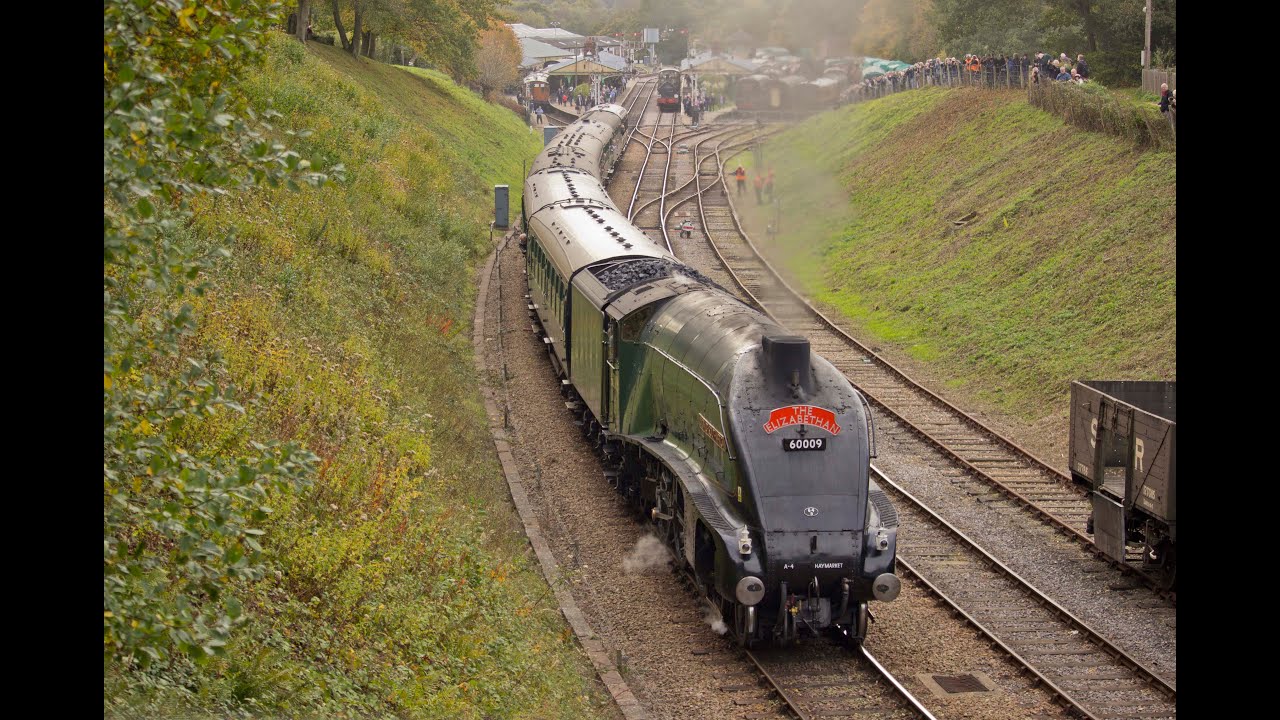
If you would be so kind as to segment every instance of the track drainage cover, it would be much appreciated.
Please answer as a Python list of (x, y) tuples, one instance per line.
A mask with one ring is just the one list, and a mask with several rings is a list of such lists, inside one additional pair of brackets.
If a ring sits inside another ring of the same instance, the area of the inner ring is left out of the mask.
[(983, 672), (957, 675), (927, 674), (918, 674), (917, 677), (936, 697), (945, 698), (961, 694), (989, 693), (996, 691), (997, 687)]

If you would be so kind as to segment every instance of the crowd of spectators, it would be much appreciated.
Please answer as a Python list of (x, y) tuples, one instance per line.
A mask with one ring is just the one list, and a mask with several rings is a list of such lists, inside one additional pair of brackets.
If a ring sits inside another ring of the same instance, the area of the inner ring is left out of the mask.
[(702, 115), (706, 112), (718, 109), (725, 105), (726, 101), (724, 95), (708, 94), (699, 91), (695, 93), (685, 93), (682, 99), (683, 112), (692, 119), (693, 125), (699, 125)]
[(1024, 87), (1046, 80), (1083, 83), (1089, 79), (1089, 68), (1082, 53), (1073, 62), (1065, 52), (1055, 58), (1051, 53), (1037, 52), (1033, 58), (1024, 53), (1020, 55), (984, 55), (968, 54), (963, 57), (932, 58), (912, 65), (904, 69), (865, 79), (846, 89), (841, 96), (842, 104), (881, 96), (903, 90), (935, 85), (947, 86), (960, 84), (993, 87)]
[(572, 88), (561, 88), (551, 95), (551, 99), (553, 103), (573, 108), (580, 113), (598, 104), (615, 102), (620, 90), (617, 86), (602, 86), (598, 94), (582, 95), (576, 94)]

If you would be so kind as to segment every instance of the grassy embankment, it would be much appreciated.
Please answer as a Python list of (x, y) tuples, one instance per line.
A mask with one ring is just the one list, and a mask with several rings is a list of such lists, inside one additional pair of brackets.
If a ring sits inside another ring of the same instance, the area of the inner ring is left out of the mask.
[[(908, 92), (822, 114), (778, 136), (765, 146), (765, 163), (775, 166), (781, 201), (781, 233), (769, 249), (814, 299), (842, 314), (861, 335), (894, 346), (928, 367), (949, 386), (1029, 421), (1065, 414), (1070, 379), (1176, 379), (1176, 153), (1138, 150), (1120, 138), (1078, 130), (1028, 104), (1023, 93), (930, 89)], [(767, 244), (765, 228), (774, 215), (749, 200), (741, 204), (756, 242)], [(730, 162), (749, 164), (749, 152)], [(977, 212), (965, 225), (951, 223)]]
[(337, 186), (295, 193), (267, 190), (202, 203), (186, 241), (212, 248), (234, 227), (233, 255), (211, 278), (213, 291), (196, 302), (201, 328), (194, 342), (224, 353), (228, 381), (261, 395), (245, 417), (221, 416), (188, 429), (193, 444), (234, 446), (246, 437), (301, 440), (324, 461), (315, 485), (301, 496), (280, 498), (262, 543), (276, 556), (277, 574), (240, 591), (251, 617), (221, 657), (128, 673), (108, 664), (104, 671), (104, 712), (109, 715), (526, 718), (608, 716), (611, 711), (526, 548), (495, 460), (476, 386), (468, 328), (474, 299), (473, 270), (488, 250), (492, 184), (509, 183), (518, 209), (522, 165), (541, 145), (516, 116), (453, 85), (444, 75), (355, 60), (331, 47), (313, 44), (307, 49), (281, 36), (272, 43), (267, 66), (247, 79), (246, 90), (260, 108), (268, 101), (282, 114), (276, 129), (311, 128), (315, 135), (292, 142), (321, 168), (343, 162), (348, 178)]

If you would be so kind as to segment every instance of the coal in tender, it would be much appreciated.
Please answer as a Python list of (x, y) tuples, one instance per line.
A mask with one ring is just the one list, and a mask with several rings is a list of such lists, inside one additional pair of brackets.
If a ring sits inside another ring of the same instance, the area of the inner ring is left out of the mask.
[(603, 285), (611, 291), (621, 290), (642, 283), (678, 274), (688, 277), (702, 284), (724, 290), (718, 284), (692, 267), (664, 258), (645, 258), (617, 263), (593, 272)]

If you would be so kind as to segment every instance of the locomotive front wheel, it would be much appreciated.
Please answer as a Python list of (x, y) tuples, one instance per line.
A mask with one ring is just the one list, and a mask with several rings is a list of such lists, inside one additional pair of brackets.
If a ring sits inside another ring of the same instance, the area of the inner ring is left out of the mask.
[(867, 634), (869, 617), (869, 609), (867, 603), (860, 603), (854, 614), (852, 625), (844, 629), (844, 641), (849, 647), (854, 648), (861, 646)]
[(739, 646), (749, 649), (754, 648), (756, 641), (756, 635), (755, 628), (750, 627), (755, 619), (749, 607), (739, 603), (734, 603), (734, 615), (735, 619), (734, 632)]

